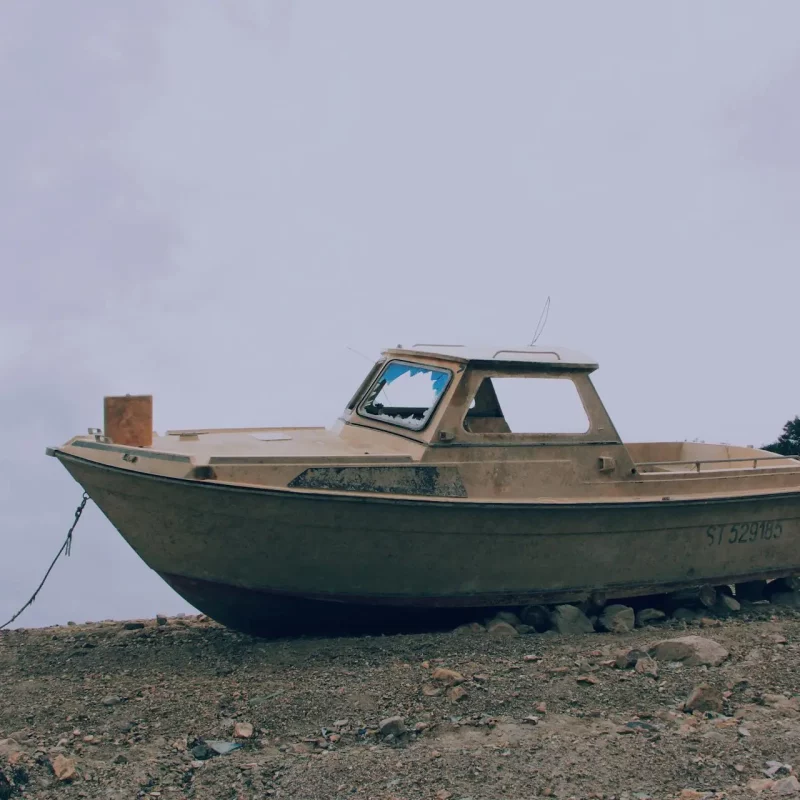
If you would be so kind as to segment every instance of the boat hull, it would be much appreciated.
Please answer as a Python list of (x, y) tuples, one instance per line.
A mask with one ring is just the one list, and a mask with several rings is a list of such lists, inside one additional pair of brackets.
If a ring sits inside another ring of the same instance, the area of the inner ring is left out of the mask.
[(408, 623), (456, 622), (489, 607), (578, 600), (597, 590), (617, 599), (703, 584), (714, 585), (800, 573), (800, 492), (646, 502), (500, 503), (338, 495), (320, 492), (275, 490), (165, 477), (121, 469), (60, 453), (56, 454), (139, 556), (195, 607), (228, 626), (260, 635), (281, 635), (379, 626), (381, 631)]

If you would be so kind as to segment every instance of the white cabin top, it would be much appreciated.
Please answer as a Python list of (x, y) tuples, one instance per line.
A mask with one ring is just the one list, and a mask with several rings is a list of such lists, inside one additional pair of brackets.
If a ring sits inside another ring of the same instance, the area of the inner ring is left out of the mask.
[(499, 364), (552, 364), (563, 367), (587, 370), (597, 369), (598, 363), (591, 357), (578, 351), (556, 346), (522, 346), (514, 345), (505, 347), (485, 345), (433, 344), (416, 344), (410, 347), (399, 347), (385, 350), (385, 356), (400, 358), (411, 356), (417, 358), (426, 355), (464, 363), (473, 361), (492, 362)]

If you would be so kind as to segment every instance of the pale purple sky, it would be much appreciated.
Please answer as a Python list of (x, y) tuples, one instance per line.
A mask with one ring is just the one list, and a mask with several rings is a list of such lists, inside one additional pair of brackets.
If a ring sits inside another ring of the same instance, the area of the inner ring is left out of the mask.
[[(595, 380), (622, 435), (629, 440), (700, 439), (758, 445), (773, 439), (800, 407), (796, 365), (800, 184), (800, 7), (796, 1), (550, 2), (231, 0), (81, 0), (5, 0), (0, 8), (0, 247), (3, 259), (0, 313), (0, 401), (5, 443), (0, 461), (0, 617), (8, 616), (32, 591), (68, 527), (81, 490), (43, 449), (101, 423), (103, 394), (154, 393), (156, 427), (327, 424), (335, 419), (368, 365), (346, 347), (375, 356), (383, 346), (422, 340), (527, 343), (548, 294), (554, 301), (543, 340), (590, 351), (601, 363)], [(187, 606), (144, 566), (94, 507), (79, 527), (72, 560), (62, 563), (22, 625), (185, 611)]]

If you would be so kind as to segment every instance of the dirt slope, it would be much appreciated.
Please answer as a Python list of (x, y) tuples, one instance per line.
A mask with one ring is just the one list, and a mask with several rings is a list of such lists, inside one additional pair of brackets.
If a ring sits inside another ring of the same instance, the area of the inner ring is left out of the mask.
[[(486, 633), (267, 642), (232, 633), (202, 618), (144, 621), (144, 628), (120, 622), (0, 633), (0, 800), (20, 797), (43, 798), (405, 798), (460, 799), (557, 797), (562, 798), (700, 798), (713, 791), (727, 797), (752, 797), (763, 786), (763, 797), (790, 796), (798, 787), (789, 766), (800, 766), (800, 614), (792, 608), (756, 605), (719, 624), (672, 622), (620, 634), (533, 634), (495, 638)], [(718, 667), (642, 659), (639, 670), (617, 668), (615, 654), (689, 633), (717, 641), (730, 653)], [(698, 705), (719, 710), (688, 712), (682, 706), (694, 688), (702, 684)], [(213, 755), (214, 740), (244, 745), (227, 755)], [(458, 671), (461, 679), (437, 668)]]

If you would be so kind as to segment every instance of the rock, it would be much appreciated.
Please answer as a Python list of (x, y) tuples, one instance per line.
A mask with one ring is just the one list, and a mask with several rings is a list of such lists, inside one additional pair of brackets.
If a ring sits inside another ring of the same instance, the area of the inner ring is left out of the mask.
[(692, 635), (661, 641), (651, 648), (650, 655), (661, 661), (682, 662), (688, 666), (697, 666), (701, 665), (718, 666), (728, 657), (729, 653), (723, 646), (713, 640), (698, 636)]
[(599, 680), (593, 676), (588, 674), (586, 675), (580, 675), (576, 677), (576, 681), (579, 683), (594, 685), (599, 683)]
[(248, 722), (236, 722), (234, 726), (233, 733), (234, 737), (247, 739), (252, 738), (254, 731), (254, 726)]
[(648, 676), (657, 679), (658, 677), (658, 667), (656, 661), (648, 656), (637, 659), (634, 668), (636, 673)]
[(435, 795), (436, 800), (449, 800), (453, 797), (452, 793), (445, 789), (440, 789), (442, 790), (437, 791)]
[(767, 693), (762, 696), (763, 702), (767, 705), (778, 710), (789, 711), (796, 711), (800, 710), (800, 705), (798, 705), (798, 700), (794, 697), (790, 698), (782, 694), (775, 694)]
[(515, 627), (523, 622), (518, 615), (510, 611), (499, 611), (492, 620), (488, 621), (486, 627), (489, 628), (492, 623), (498, 621), (507, 623)]
[(648, 625), (661, 622), (666, 619), (666, 615), (664, 611), (654, 608), (646, 608), (638, 611), (635, 615), (635, 625), (638, 627), (644, 627)]
[(74, 780), (77, 774), (76, 769), (76, 763), (74, 759), (68, 758), (59, 753), (55, 758), (51, 760), (51, 766), (56, 779), (61, 782), (68, 782)]
[(688, 711), (693, 711), (722, 713), (723, 707), (723, 698), (721, 692), (708, 684), (700, 684), (693, 689), (684, 704), (684, 708)]
[(724, 613), (737, 612), (741, 610), (741, 605), (737, 599), (727, 594), (721, 594), (718, 598), (716, 609)]
[(795, 607), (800, 607), (800, 592), (779, 592), (774, 594), (770, 598), (771, 602), (776, 605)]
[(452, 634), (460, 636), (465, 635), (473, 635), (479, 633), (484, 633), (486, 629), (479, 623), (474, 622), (468, 624), (460, 625), (452, 631)]
[(594, 626), (587, 616), (577, 607), (570, 605), (557, 605), (550, 613), (550, 618), (553, 628), (561, 634), (574, 635), (594, 632)]
[(766, 768), (763, 773), (769, 778), (773, 778), (781, 774), (788, 775), (792, 773), (792, 766), (775, 760), (766, 761)]
[(19, 742), (12, 737), (0, 739), (0, 757), (9, 758), (12, 753), (20, 751), (22, 748)]
[(422, 688), (422, 692), (424, 696), (429, 697), (434, 697), (438, 696), (442, 694), (442, 689), (431, 684), (423, 684)]
[(420, 721), (415, 724), (414, 729), (416, 733), (420, 734), (427, 730), (431, 727), (431, 723), (422, 721)]
[(748, 781), (746, 787), (751, 793), (760, 794), (763, 792), (772, 788), (775, 782), (769, 779), (761, 779), (753, 778)]
[(104, 706), (109, 707), (117, 705), (124, 701), (118, 696), (110, 695), (102, 698), (101, 703)]
[(605, 608), (599, 618), (599, 625), (603, 630), (614, 633), (625, 633), (633, 630), (635, 625), (635, 614), (633, 608), (620, 604), (612, 604)]
[(636, 648), (627, 650), (619, 651), (615, 657), (615, 666), (620, 669), (634, 668), (638, 661), (644, 658), (650, 658), (646, 651)]
[(127, 622), (123, 624), (123, 629), (128, 631), (139, 630), (145, 627), (144, 623), (140, 622), (132, 621), (131, 622)]
[(543, 632), (548, 630), (551, 626), (549, 610), (545, 606), (539, 605), (529, 605), (521, 610), (520, 617), (522, 623), (531, 626), (538, 632)]
[(446, 694), (447, 698), (453, 702), (458, 702), (464, 700), (468, 695), (467, 691), (465, 690), (463, 686), (458, 685), (450, 687)]
[(527, 634), (535, 634), (537, 631), (533, 626), (521, 623), (515, 627), (518, 633), (522, 635)]
[(161, 614), (156, 614), (156, 621), (158, 626), (164, 626), (168, 624), (168, 616)]
[(433, 679), (441, 682), (449, 686), (456, 685), (465, 682), (464, 676), (460, 673), (454, 670), (438, 667), (432, 672), (431, 677)]
[(698, 614), (694, 610), (683, 607), (677, 607), (672, 614), (672, 618), (676, 620), (690, 622), (698, 618)]
[(382, 720), (379, 724), (380, 735), (385, 737), (391, 735), (396, 737), (402, 735), (406, 731), (404, 718), (401, 716), (394, 716)]
[(198, 743), (192, 747), (190, 751), (192, 756), (197, 760), (204, 760), (210, 758), (213, 754), (209, 748), (203, 743)]
[(504, 621), (496, 620), (490, 624), (487, 630), (490, 636), (494, 638), (504, 638), (515, 637), (519, 635), (519, 633), (513, 625)]
[(797, 794), (800, 789), (800, 783), (795, 775), (791, 775), (791, 776), (775, 781), (771, 787), (771, 791), (773, 794), (785, 796)]

